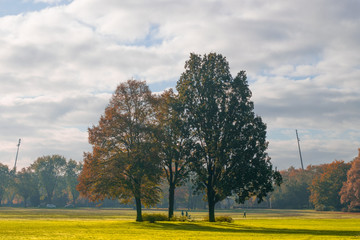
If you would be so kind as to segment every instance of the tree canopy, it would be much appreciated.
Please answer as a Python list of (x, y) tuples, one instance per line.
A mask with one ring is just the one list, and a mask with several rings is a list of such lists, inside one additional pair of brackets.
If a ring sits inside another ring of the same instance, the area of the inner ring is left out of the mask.
[(0, 205), (6, 189), (7, 188), (10, 176), (10, 172), (9, 171), (8, 166), (4, 165), (0, 163)]
[(75, 205), (75, 201), (84, 202), (84, 199), (78, 199), (79, 194), (76, 188), (78, 175), (81, 170), (82, 164), (70, 159), (68, 162), (65, 157), (58, 155), (49, 155), (37, 158), (31, 165), (18, 171), (15, 169), (11, 171), (8, 170), (8, 166), (0, 164), (0, 196), (5, 204), (12, 206), (16, 205), (26, 207), (30, 206), (37, 207), (44, 207), (48, 204), (51, 203), (58, 206), (65, 206), (70, 203)]
[(92, 152), (85, 154), (83, 170), (79, 177), (80, 183), (77, 188), (82, 194), (93, 200), (98, 200), (106, 198), (118, 198), (124, 202), (135, 199), (137, 214), (136, 221), (142, 221), (141, 205), (151, 206), (159, 201), (159, 195), (160, 191), (158, 187), (161, 179), (161, 163), (159, 155), (159, 145), (154, 135), (155, 127), (154, 125), (155, 113), (153, 109), (154, 99), (148, 87), (145, 82), (133, 80), (130, 80), (118, 86), (97, 126), (89, 127), (89, 141), (93, 148)]
[(316, 167), (309, 165), (305, 170), (301, 169), (295, 169), (293, 166), (286, 170), (280, 171), (283, 181), (281, 186), (275, 187), (275, 191), (270, 194), (271, 199), (272, 207), (276, 208), (297, 209), (310, 208), (310, 203), (309, 199), (310, 195), (310, 190), (309, 188), (316, 173)]
[(39, 185), (39, 181), (37, 176), (33, 169), (29, 168), (23, 168), (21, 171), (16, 174), (15, 181), (15, 187), (17, 191), (18, 194), (23, 197), (24, 202), (24, 206), (26, 209), (28, 201), (29, 197), (35, 205), (35, 206), (39, 205), (40, 200)]
[(175, 200), (175, 188), (184, 184), (187, 179), (189, 171), (188, 165), (186, 160), (189, 155), (189, 147), (186, 146), (191, 143), (189, 140), (189, 130), (187, 125), (180, 116), (178, 97), (170, 90), (164, 91), (164, 93), (157, 97), (156, 112), (156, 119), (158, 130), (158, 139), (160, 146), (160, 154), (162, 162), (162, 166), (165, 174), (165, 177), (169, 185), (169, 208), (168, 215), (169, 219), (173, 217)]
[(78, 163), (74, 160), (70, 159), (67, 164), (66, 166), (65, 173), (65, 177), (66, 185), (68, 189), (68, 191), (71, 195), (72, 204), (75, 206), (75, 201), (78, 197), (79, 196), (79, 192), (76, 189), (77, 184), (78, 186), (78, 178), (81, 172), (82, 168), (82, 163)]
[(183, 109), (183, 116), (190, 129), (190, 136), (193, 143), (191, 147), (192, 156), (190, 164), (190, 168), (196, 173), (196, 182), (199, 189), (206, 189), (209, 209), (209, 221), (215, 221), (214, 209), (216, 203), (235, 193), (239, 202), (243, 202), (252, 195), (256, 195), (260, 201), (273, 189), (273, 183), (281, 181), (281, 175), (272, 169), (270, 158), (266, 152), (268, 145), (266, 138), (266, 126), (260, 117), (254, 114), (254, 105), (250, 99), (252, 94), (248, 86), (246, 75), (244, 71), (239, 72), (235, 78), (232, 77), (226, 58), (219, 54), (211, 53), (203, 56), (191, 54), (189, 59), (185, 64), (185, 70), (182, 74), (177, 84), (177, 89)]
[(66, 159), (62, 156), (58, 155), (54, 155), (50, 156), (46, 156), (40, 157), (30, 166), (35, 171), (39, 178), (40, 184), (43, 188), (47, 194), (46, 198), (48, 203), (52, 203), (55, 188), (58, 183), (60, 178), (64, 176), (65, 172), (66, 163)]

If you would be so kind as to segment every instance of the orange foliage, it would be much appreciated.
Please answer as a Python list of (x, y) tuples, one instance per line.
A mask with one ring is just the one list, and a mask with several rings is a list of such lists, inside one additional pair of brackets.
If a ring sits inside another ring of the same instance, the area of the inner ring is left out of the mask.
[(341, 202), (344, 203), (348, 203), (349, 205), (349, 209), (351, 210), (355, 208), (360, 208), (360, 147), (359, 149), (359, 155), (353, 161), (351, 165), (351, 167), (347, 174), (347, 180), (344, 184), (342, 188), (340, 193), (341, 197)]
[(320, 174), (317, 174), (313, 180), (310, 189), (311, 191), (310, 200), (314, 205), (316, 209), (323, 210), (335, 210), (335, 209), (339, 210), (342, 206), (340, 202), (340, 198), (339, 193), (341, 189), (343, 183), (346, 179), (346, 174), (350, 167), (350, 165), (341, 161), (335, 161), (329, 164), (324, 164), (319, 166), (319, 170)]

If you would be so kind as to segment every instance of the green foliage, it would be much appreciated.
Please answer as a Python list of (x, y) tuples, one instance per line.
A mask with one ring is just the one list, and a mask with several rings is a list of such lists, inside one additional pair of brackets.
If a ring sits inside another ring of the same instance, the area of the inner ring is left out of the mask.
[(157, 102), (155, 106), (156, 112), (157, 138), (160, 144), (160, 154), (164, 171), (169, 188), (169, 195), (168, 196), (169, 200), (168, 217), (171, 218), (174, 212), (175, 196), (175, 188), (181, 186), (186, 182), (189, 172), (188, 164), (186, 160), (190, 154), (188, 149), (190, 148), (185, 146), (192, 143), (189, 140), (189, 131), (186, 124), (181, 117), (178, 108), (179, 103), (178, 99), (171, 89), (164, 92), (161, 96), (157, 97)]
[(322, 204), (319, 204), (315, 205), (315, 210), (318, 211), (328, 211), (332, 210), (328, 207)]
[(297, 209), (308, 208), (310, 207), (310, 203), (309, 199), (310, 195), (310, 190), (309, 188), (316, 173), (316, 167), (310, 166), (304, 170), (300, 169), (296, 169), (292, 167), (287, 170), (281, 171), (283, 182), (281, 186), (275, 187), (275, 190), (270, 195), (272, 206), (273, 208), (288, 209)]
[(76, 189), (77, 184), (78, 186), (78, 178), (82, 169), (82, 164), (80, 163), (78, 163), (74, 160), (70, 159), (67, 163), (66, 165), (65, 176), (66, 183), (68, 192), (71, 194), (71, 203), (75, 205), (76, 204), (75, 201), (78, 197), (79, 196), (79, 192)]
[(46, 156), (40, 157), (30, 166), (35, 172), (39, 178), (40, 185), (44, 190), (46, 194), (46, 199), (47, 203), (52, 203), (54, 193), (56, 186), (60, 183), (60, 179), (64, 176), (65, 172), (66, 160), (63, 156), (57, 155), (50, 156)]
[(170, 221), (186, 222), (190, 222), (194, 221), (193, 219), (188, 216), (177, 216), (173, 215), (170, 219)]
[(3, 198), (4, 194), (9, 182), (10, 177), (10, 173), (8, 168), (9, 167), (0, 163), (0, 205), (1, 207), (1, 202)]
[(231, 219), (233, 218), (229, 216), (219, 216), (215, 218), (215, 221), (218, 222), (226, 222), (231, 223), (235, 220)]
[(248, 86), (246, 75), (244, 71), (239, 72), (234, 79), (230, 73), (229, 64), (221, 54), (212, 53), (203, 56), (191, 54), (189, 59), (185, 64), (185, 70), (182, 74), (177, 84), (177, 89), (182, 109), (182, 115), (190, 130), (190, 136), (193, 143), (188, 145), (192, 154), (190, 161), (190, 169), (196, 173), (195, 181), (199, 190), (206, 189), (209, 209), (209, 221), (215, 221), (214, 208), (216, 203), (235, 193), (239, 202), (243, 202), (251, 196), (256, 195), (260, 201), (272, 190), (274, 181), (279, 183), (282, 175), (272, 170), (272, 165), (266, 151), (268, 144), (266, 140), (266, 126), (260, 117), (254, 115), (254, 104), (250, 99), (252, 94)]
[(167, 215), (159, 213), (144, 213), (142, 217), (143, 217), (143, 221), (149, 221), (151, 223), (155, 223), (157, 221), (167, 221), (169, 220), (167, 216)]
[[(77, 183), (77, 175), (81, 168), (81, 164), (73, 160), (69, 160), (69, 163), (64, 157), (57, 155), (50, 156), (45, 156), (37, 158), (32, 165), (17, 172), (13, 171), (9, 172), (7, 181), (3, 182), (2, 186), (6, 186), (6, 202), (11, 203), (15, 198), (18, 205), (25, 206), (32, 206), (37, 207), (41, 205), (44, 206), (48, 203), (51, 202), (58, 206), (64, 206), (69, 200), (71, 195), (71, 200), (75, 200), (80, 194), (75, 190)], [(1, 166), (0, 168), (0, 176), (1, 174)]]
[[(215, 222), (225, 222), (232, 223), (234, 221), (232, 217), (228, 216), (219, 216), (215, 217)], [(209, 221), (209, 217), (207, 216), (208, 217), (204, 217), (203, 220), (205, 221)]]
[(24, 203), (24, 207), (27, 207), (27, 201), (29, 198), (33, 206), (38, 206), (40, 203), (39, 181), (39, 179), (35, 172), (30, 168), (23, 168), (21, 171), (16, 174), (15, 179), (15, 187), (17, 191), (17, 195), (18, 193), (22, 198), (23, 196)]

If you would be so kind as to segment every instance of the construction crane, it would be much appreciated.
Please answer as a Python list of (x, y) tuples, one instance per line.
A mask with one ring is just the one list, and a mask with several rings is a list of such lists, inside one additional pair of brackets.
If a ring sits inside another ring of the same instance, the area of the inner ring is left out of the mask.
[(304, 170), (303, 162), (302, 157), (300, 145), (300, 140), (298, 135), (298, 131), (296, 129), (296, 134), (298, 146), (299, 153), (301, 164), (302, 169)]
[(13, 171), (16, 172), (16, 166), (18, 157), (19, 149), (21, 143), (21, 139), (19, 139), (17, 146), (17, 150), (16, 155), (15, 162), (14, 166)]

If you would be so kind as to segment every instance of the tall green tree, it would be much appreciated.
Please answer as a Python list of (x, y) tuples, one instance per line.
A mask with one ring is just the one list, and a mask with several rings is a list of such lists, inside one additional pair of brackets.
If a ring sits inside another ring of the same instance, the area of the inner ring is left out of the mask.
[(15, 181), (15, 186), (17, 194), (21, 196), (23, 198), (24, 202), (25, 209), (28, 205), (28, 200), (32, 201), (32, 204), (36, 206), (39, 204), (40, 193), (39, 192), (39, 183), (38, 178), (34, 171), (30, 168), (23, 168), (21, 171), (16, 174)]
[(13, 201), (16, 195), (16, 189), (15, 182), (16, 174), (16, 170), (14, 167), (11, 171), (9, 168), (9, 172), (6, 184), (7, 185), (6, 188), (5, 193), (6, 197), (5, 197), (8, 204), (10, 204), (10, 206), (13, 206)]
[(175, 195), (175, 189), (185, 183), (189, 170), (186, 159), (189, 154), (189, 147), (186, 146), (189, 144), (189, 132), (187, 126), (181, 118), (179, 110), (179, 105), (177, 97), (172, 90), (167, 90), (162, 95), (157, 98), (156, 113), (158, 132), (157, 136), (160, 144), (160, 155), (162, 160), (162, 164), (169, 187), (169, 201), (168, 215), (169, 219), (174, 215)]
[(7, 165), (4, 165), (0, 163), (0, 206), (6, 190), (7, 189), (10, 177), (10, 173)]
[(55, 189), (60, 179), (64, 177), (65, 173), (66, 160), (63, 156), (57, 155), (53, 155), (51, 156), (47, 156), (39, 157), (31, 166), (32, 169), (34, 169), (38, 177), (39, 177), (40, 185), (44, 190), (46, 194), (46, 199), (47, 203), (52, 203), (53, 198)]
[(359, 155), (352, 161), (350, 170), (347, 173), (347, 180), (343, 185), (340, 193), (341, 199), (341, 203), (344, 204), (348, 204), (348, 209), (351, 211), (355, 211), (353, 210), (359, 211), (360, 209), (360, 147), (359, 150)]
[(107, 198), (119, 198), (123, 203), (135, 199), (137, 214), (136, 221), (142, 221), (142, 204), (149, 206), (155, 205), (159, 200), (160, 189), (158, 186), (160, 183), (162, 171), (161, 166), (161, 160), (159, 156), (159, 144), (156, 140), (154, 132), (155, 128), (154, 124), (155, 114), (153, 105), (155, 101), (148, 87), (145, 82), (133, 80), (129, 80), (119, 85), (112, 97), (108, 106), (105, 110), (105, 114), (100, 119), (99, 124), (89, 129), (89, 141), (93, 148), (92, 152), (85, 154), (83, 170), (80, 175), (78, 189), (82, 194), (92, 200), (101, 200)]
[(272, 169), (270, 158), (266, 152), (268, 145), (266, 138), (266, 127), (261, 118), (254, 114), (254, 106), (250, 99), (252, 94), (248, 86), (246, 75), (244, 71), (239, 72), (234, 79), (230, 73), (229, 64), (224, 56), (214, 53), (203, 56), (192, 54), (185, 65), (185, 70), (182, 74), (177, 84), (177, 89), (183, 109), (183, 115), (190, 129), (190, 135), (193, 142), (191, 152), (193, 157), (190, 166), (197, 175), (196, 181), (198, 189), (206, 189), (209, 212), (209, 221), (215, 221), (215, 204), (236, 192), (238, 202), (243, 202), (252, 195), (258, 196), (260, 202), (266, 196), (268, 192), (273, 190), (273, 182), (281, 180), (281, 175)]
[(74, 160), (70, 159), (67, 163), (66, 165), (65, 174), (65, 179), (68, 190), (71, 196), (71, 201), (74, 206), (76, 204), (75, 200), (79, 197), (79, 193), (76, 188), (79, 182), (78, 183), (78, 178), (82, 169), (82, 164), (80, 163), (78, 163)]

